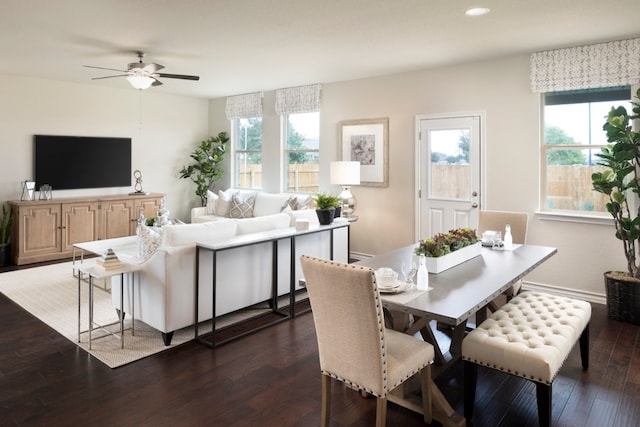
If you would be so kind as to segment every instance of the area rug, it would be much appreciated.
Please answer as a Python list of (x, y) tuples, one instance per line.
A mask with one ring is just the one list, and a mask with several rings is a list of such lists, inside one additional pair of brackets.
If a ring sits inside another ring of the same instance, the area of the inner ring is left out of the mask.
[[(78, 281), (74, 276), (71, 261), (57, 264), (2, 273), (0, 275), (0, 291), (27, 311), (76, 344), (109, 367), (115, 368), (154, 354), (177, 346), (195, 338), (192, 326), (175, 332), (170, 346), (164, 346), (160, 332), (139, 321), (135, 321), (135, 336), (131, 334), (131, 317), (126, 317), (125, 324), (124, 349), (121, 348), (119, 339), (99, 330), (93, 332), (92, 350), (89, 350), (87, 332), (82, 333), (78, 344)], [(94, 285), (94, 321), (101, 324), (117, 322), (117, 315), (111, 302), (111, 294), (106, 290)], [(81, 290), (81, 327), (84, 332), (88, 327), (88, 284), (82, 281)], [(246, 318), (247, 314), (238, 313), (218, 318), (215, 329), (224, 327)], [(119, 331), (119, 326), (112, 326)], [(95, 336), (102, 337), (96, 340)]]

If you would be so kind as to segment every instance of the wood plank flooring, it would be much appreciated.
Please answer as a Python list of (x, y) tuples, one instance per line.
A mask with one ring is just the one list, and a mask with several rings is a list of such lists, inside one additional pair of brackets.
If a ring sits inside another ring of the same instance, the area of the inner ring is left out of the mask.
[[(312, 315), (306, 314), (234, 341), (212, 350), (194, 341), (114, 370), (110, 369), (0, 294), (0, 426), (318, 426), (320, 418), (320, 374)], [(607, 319), (605, 306), (594, 305), (591, 327), (590, 369), (586, 372), (581, 371), (578, 348), (574, 349), (553, 385), (553, 416), (556, 426), (640, 426), (640, 353), (637, 348), (640, 327)], [(538, 426), (534, 384), (501, 373), (481, 368), (479, 374), (476, 407), (472, 426), (480, 427), (511, 426)], [(367, 398), (334, 382), (331, 426), (373, 426), (375, 418), (375, 399)], [(463, 413), (461, 364), (457, 363), (436, 381), (457, 412)], [(389, 403), (387, 426), (414, 426), (425, 425), (419, 415)]]

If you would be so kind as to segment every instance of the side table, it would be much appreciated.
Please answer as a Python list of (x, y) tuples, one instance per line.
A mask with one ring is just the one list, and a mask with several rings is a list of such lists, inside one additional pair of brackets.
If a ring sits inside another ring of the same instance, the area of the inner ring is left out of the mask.
[[(134, 298), (135, 272), (139, 270), (141, 266), (134, 264), (122, 263), (120, 267), (115, 269), (106, 270), (94, 264), (80, 264), (76, 267), (78, 271), (78, 343), (82, 333), (87, 331), (81, 331), (81, 299), (82, 273), (87, 274), (89, 288), (88, 299), (89, 307), (88, 336), (89, 348), (91, 351), (92, 345), (92, 335), (93, 329), (101, 329), (120, 339), (121, 343), (121, 348), (124, 348), (124, 278), (125, 274), (129, 274), (131, 278), (132, 298)], [(109, 279), (115, 275), (120, 275), (120, 305), (121, 311), (118, 321), (103, 325), (94, 322), (93, 317), (94, 295), (94, 279)], [(132, 319), (132, 335), (134, 335), (135, 329), (134, 301), (132, 300), (132, 309), (131, 313)], [(120, 334), (109, 331), (106, 327), (120, 324)]]

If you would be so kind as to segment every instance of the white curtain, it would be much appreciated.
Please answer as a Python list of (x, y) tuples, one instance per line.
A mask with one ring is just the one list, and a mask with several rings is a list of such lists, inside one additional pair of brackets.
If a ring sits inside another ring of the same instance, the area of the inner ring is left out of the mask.
[(276, 90), (276, 101), (275, 110), (278, 115), (305, 113), (319, 111), (320, 107), (320, 100), (321, 84), (307, 85)]
[(531, 69), (531, 84), (533, 92), (542, 93), (593, 88), (632, 85), (640, 82), (640, 38), (632, 39), (532, 53), (530, 61)]
[(227, 119), (230, 120), (238, 118), (261, 117), (262, 115), (262, 104), (263, 92), (255, 92), (257, 93), (252, 93), (227, 97), (225, 111)]

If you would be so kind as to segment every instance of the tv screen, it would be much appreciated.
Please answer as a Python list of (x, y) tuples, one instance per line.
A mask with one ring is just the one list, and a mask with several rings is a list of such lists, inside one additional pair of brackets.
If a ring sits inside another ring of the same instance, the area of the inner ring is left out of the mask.
[(131, 138), (65, 136), (35, 135), (34, 149), (35, 157), (34, 163), (36, 190), (44, 184), (49, 184), (53, 190), (81, 189), (131, 186)]

